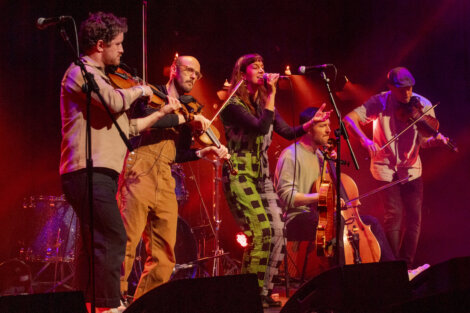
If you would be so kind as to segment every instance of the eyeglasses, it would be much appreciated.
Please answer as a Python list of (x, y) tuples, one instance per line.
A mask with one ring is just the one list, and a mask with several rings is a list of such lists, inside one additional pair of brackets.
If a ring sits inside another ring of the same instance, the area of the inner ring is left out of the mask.
[(195, 74), (197, 79), (198, 80), (199, 80), (204, 76), (200, 72), (195, 70), (194, 68), (184, 65), (178, 65), (181, 70), (189, 74), (190, 75)]

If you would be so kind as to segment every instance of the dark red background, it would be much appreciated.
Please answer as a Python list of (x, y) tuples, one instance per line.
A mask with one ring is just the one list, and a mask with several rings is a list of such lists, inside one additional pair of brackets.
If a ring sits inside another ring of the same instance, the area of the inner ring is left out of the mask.
[[(162, 69), (171, 63), (175, 53), (195, 55), (200, 61), (204, 77), (193, 91), (201, 103), (205, 104), (205, 115), (211, 118), (217, 98), (216, 93), (230, 74), (236, 60), (241, 54), (257, 52), (264, 56), (267, 72), (282, 72), (288, 64), (294, 70), (300, 65), (332, 63), (339, 69), (338, 78), (346, 75), (350, 82), (342, 93), (335, 94), (341, 114), (346, 114), (369, 96), (385, 89), (385, 73), (394, 66), (407, 66), (416, 77), (415, 91), (440, 104), (436, 111), (441, 124), (442, 132), (456, 141), (461, 151), (456, 155), (444, 149), (423, 150), (425, 192), (423, 228), (415, 263), (436, 263), (452, 257), (470, 255), (470, 242), (467, 223), (470, 219), (468, 200), (470, 171), (468, 118), (470, 94), (470, 3), (464, 0), (350, 1), (329, 0), (309, 1), (259, 1), (173, 0), (169, 1), (148, 1), (148, 57), (149, 81), (155, 85), (167, 81)], [(128, 17), (129, 29), (125, 39), (123, 61), (141, 71), (142, 50), (141, 1), (49, 1), (45, 4), (18, 0), (2, 2), (1, 34), (0, 127), (3, 140), (0, 161), (0, 234), (3, 242), (0, 254), (0, 261), (18, 254), (19, 238), (30, 229), (25, 221), (29, 211), (21, 210), (23, 198), (33, 195), (61, 195), (58, 167), (60, 148), (60, 123), (59, 100), (60, 80), (72, 57), (54, 26), (41, 32), (33, 26), (38, 17), (72, 15), (79, 24), (90, 12), (101, 10)], [(289, 124), (297, 123), (297, 114), (309, 105), (318, 105), (328, 100), (323, 83), (315, 74), (307, 78), (294, 76), (292, 92), (287, 83), (281, 83), (277, 107)], [(193, 180), (188, 163), (184, 165), (186, 176), (185, 184), (191, 197), (180, 213), (193, 227), (203, 224), (201, 202), (194, 183), (199, 183), (205, 204), (211, 209), (211, 166), (204, 161), (190, 163), (195, 174)], [(374, 188), (364, 151), (353, 138), (352, 142), (362, 170), (356, 172), (351, 166), (343, 170), (355, 179), (361, 193)], [(222, 219), (222, 246), (237, 256), (241, 255), (233, 242), (233, 235), (237, 230), (224, 201), (221, 208)], [(362, 212), (382, 217), (382, 209), (378, 197), (363, 200)], [(270, 151), (271, 168), (275, 166), (278, 155), (288, 143), (276, 135)], [(343, 144), (343, 158), (350, 159)], [(332, 117), (333, 124), (337, 125), (337, 118)]]

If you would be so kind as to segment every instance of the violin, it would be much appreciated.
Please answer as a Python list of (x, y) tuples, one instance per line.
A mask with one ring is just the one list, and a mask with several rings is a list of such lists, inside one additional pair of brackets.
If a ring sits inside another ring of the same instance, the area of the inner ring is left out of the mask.
[[(119, 66), (111, 66), (107, 67), (106, 70), (107, 75), (115, 86), (119, 88), (125, 89), (137, 86), (142, 84), (144, 82), (139, 77), (131, 75), (130, 73), (124, 70), (121, 66), (127, 67), (126, 65), (122, 64)], [(155, 108), (159, 108), (165, 104), (166, 95), (160, 91), (154, 86), (147, 83), (146, 85), (152, 89), (153, 93), (150, 97), (150, 103), (149, 105)]]
[[(424, 107), (417, 96), (412, 96), (408, 104), (400, 103), (396, 110), (396, 116), (399, 121), (406, 123), (412, 124), (416, 124), (418, 132), (421, 136), (426, 137), (437, 136), (439, 132), (439, 121), (434, 117), (423, 112)], [(458, 149), (452, 141), (448, 139), (447, 146), (454, 152), (458, 152)]]
[[(357, 209), (360, 204), (359, 199), (359, 192), (357, 186), (352, 178), (346, 174), (342, 173), (340, 181), (340, 196), (348, 205), (342, 209), (341, 214), (344, 220), (344, 226), (343, 237), (345, 264), (355, 264), (377, 262), (380, 260), (381, 254), (380, 246), (369, 226), (363, 223)], [(335, 210), (335, 204), (336, 194), (335, 187), (337, 179), (334, 163), (338, 160), (333, 160), (331, 156), (334, 145), (330, 144), (324, 151), (324, 161), (322, 173), (320, 180), (324, 185), (328, 184), (328, 189), (324, 189), (316, 187), (319, 193), (318, 207), (320, 216), (317, 231), (317, 251), (328, 257), (333, 256), (333, 249), (332, 245), (325, 245), (325, 242), (331, 241), (334, 236), (334, 225), (333, 218)], [(323, 222), (322, 219), (322, 211), (326, 211), (323, 215)], [(326, 215), (326, 225), (323, 224), (325, 220)], [(335, 142), (329, 140), (329, 143)]]
[[(143, 81), (139, 77), (131, 75), (130, 73), (124, 70), (121, 66), (117, 67), (107, 67), (107, 74), (113, 84), (119, 88), (123, 89), (141, 85)], [(220, 134), (216, 127), (211, 124), (207, 130), (199, 133), (193, 133), (195, 140), (203, 147), (214, 145), (218, 148), (220, 148), (221, 144), (219, 140)], [(179, 99), (182, 105), (178, 112), (184, 116), (187, 121), (190, 115), (201, 114), (203, 106), (196, 101), (191, 95), (182, 95)], [(159, 109), (168, 102), (167, 95), (160, 91), (153, 85), (146, 83), (146, 85), (152, 89), (153, 93), (150, 97), (149, 105), (154, 108)], [(230, 160), (225, 160), (232, 175), (236, 175), (237, 172)]]
[[(213, 145), (220, 149), (221, 145), (219, 140), (220, 136), (220, 133), (215, 126), (211, 123), (209, 127), (205, 131), (197, 133), (194, 137), (199, 144), (204, 147)], [(202, 109), (203, 105), (199, 104), (192, 96), (188, 96), (182, 95), (179, 100), (183, 105), (184, 110), (187, 112), (182, 114), (184, 115), (188, 113), (194, 114), (199, 114)], [(237, 175), (238, 173), (233, 164), (230, 160), (225, 160), (225, 162), (231, 175)]]
[[(219, 141), (220, 133), (216, 127), (211, 124), (209, 128), (204, 132), (200, 131), (194, 138), (201, 146), (205, 147), (214, 144), (218, 149), (221, 145)], [(203, 107), (203, 105), (198, 103), (192, 96), (184, 95), (179, 98), (179, 100), (183, 106), (184, 113), (181, 113), (185, 116), (189, 114), (200, 114)]]

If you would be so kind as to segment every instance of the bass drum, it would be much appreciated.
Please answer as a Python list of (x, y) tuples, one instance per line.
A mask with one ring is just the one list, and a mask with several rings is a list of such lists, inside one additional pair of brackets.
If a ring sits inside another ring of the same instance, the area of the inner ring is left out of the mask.
[(67, 203), (63, 195), (58, 197), (54, 196), (32, 196), (24, 199), (23, 205), (26, 215), (24, 222), (25, 222), (24, 244), (19, 253), (21, 259), (28, 261), (39, 262), (72, 262), (75, 257), (75, 249), (79, 234), (78, 223), (77, 217), (70, 204)]
[[(175, 249), (176, 265), (170, 280), (195, 278), (197, 271), (198, 245), (192, 230), (188, 223), (182, 218), (178, 216), (177, 229), (177, 235)], [(129, 294), (134, 294), (136, 288), (143, 270), (147, 254), (146, 256), (145, 246), (141, 240), (137, 248), (136, 257), (132, 271), (128, 280), (129, 284)]]

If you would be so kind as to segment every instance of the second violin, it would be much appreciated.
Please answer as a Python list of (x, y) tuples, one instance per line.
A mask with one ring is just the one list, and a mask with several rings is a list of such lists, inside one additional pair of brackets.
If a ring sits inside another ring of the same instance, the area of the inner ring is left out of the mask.
[[(120, 64), (123, 66), (115, 67), (111, 67), (107, 68), (107, 73), (113, 84), (120, 88), (128, 88), (142, 84), (143, 80), (136, 76), (131, 74), (121, 67), (128, 67), (124, 64)], [(182, 105), (178, 112), (188, 121), (192, 121), (195, 115), (202, 114), (203, 105), (197, 102), (194, 97), (187, 95), (182, 95), (178, 98)], [(193, 134), (194, 139), (203, 147), (214, 145), (218, 148), (220, 148), (221, 144), (219, 140), (220, 134), (216, 127), (211, 124), (205, 131), (194, 131)], [(147, 83), (146, 85), (152, 89), (153, 93), (150, 99), (149, 105), (155, 108), (159, 108), (168, 102), (168, 97), (156, 87)], [(229, 160), (226, 161), (231, 174), (235, 175), (236, 171)]]

